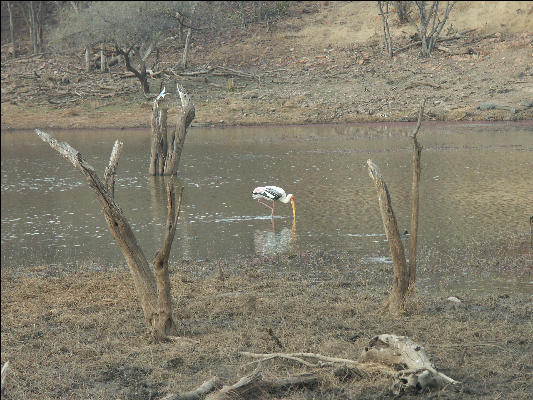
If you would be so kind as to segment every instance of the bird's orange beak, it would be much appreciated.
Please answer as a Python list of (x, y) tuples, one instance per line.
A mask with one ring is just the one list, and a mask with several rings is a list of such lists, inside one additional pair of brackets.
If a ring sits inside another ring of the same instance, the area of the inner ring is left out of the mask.
[(291, 199), (291, 201), (293, 212), (293, 218), (295, 221), (295, 202), (294, 195)]

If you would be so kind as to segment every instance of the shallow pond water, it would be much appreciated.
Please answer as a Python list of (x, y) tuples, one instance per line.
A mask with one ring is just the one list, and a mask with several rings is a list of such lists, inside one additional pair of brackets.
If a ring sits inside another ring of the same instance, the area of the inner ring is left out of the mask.
[[(178, 176), (185, 188), (182, 212), (171, 258), (202, 259), (240, 255), (269, 254), (324, 249), (349, 250), (363, 262), (388, 262), (388, 254), (374, 186), (367, 173), (366, 160), (370, 158), (379, 165), (388, 185), (400, 230), (410, 229), (411, 142), (408, 136), (413, 124), (360, 124), (350, 125), (208, 128), (192, 128), (187, 138)], [(489, 240), (529, 232), (529, 218), (533, 213), (533, 123), (497, 123), (441, 124), (428, 122), (423, 124), (418, 140), (423, 144), (419, 240), (421, 250), (432, 249), (441, 253)], [(86, 264), (121, 265), (125, 262), (107, 227), (99, 204), (82, 175), (31, 131), (2, 132), (1, 139), (1, 218), (2, 268), (50, 264)], [(151, 259), (162, 243), (166, 212), (165, 178), (148, 177), (149, 147), (149, 130), (47, 130), (59, 140), (66, 140), (84, 156), (102, 176), (114, 139), (125, 142), (117, 173), (116, 198), (130, 222), (147, 258)], [(290, 205), (277, 204), (273, 223), (269, 210), (250, 198), (253, 187), (270, 184), (281, 186), (296, 197), (296, 223), (293, 227)]]

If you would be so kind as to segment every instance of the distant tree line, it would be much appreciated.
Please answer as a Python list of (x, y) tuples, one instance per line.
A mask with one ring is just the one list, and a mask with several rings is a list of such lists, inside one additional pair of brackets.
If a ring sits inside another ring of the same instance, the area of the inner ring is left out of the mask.
[[(72, 17), (81, 14), (80, 19), (97, 9), (108, 12), (106, 16), (109, 20), (126, 15), (131, 15), (134, 9), (148, 11), (149, 15), (142, 19), (142, 23), (155, 16), (163, 25), (158, 29), (164, 34), (175, 35), (178, 40), (184, 41), (189, 28), (194, 32), (195, 28), (204, 31), (208, 30), (217, 31), (241, 26), (245, 28), (251, 23), (269, 23), (286, 14), (292, 2), (286, 1), (208, 1), (130, 2), (130, 11), (125, 13), (125, 6), (107, 6), (97, 1), (1, 1), (2, 17), (2, 44), (11, 45), (10, 55), (14, 55), (29, 38), (32, 53), (38, 53), (45, 50), (44, 34), (53, 34), (47, 44), (59, 44), (52, 39), (64, 39), (53, 31), (57, 29), (61, 32), (69, 31), (68, 25), (80, 20)], [(135, 21), (129, 21), (127, 25), (116, 24), (116, 30), (134, 30), (141, 25)], [(102, 35), (101, 26), (88, 24), (84, 27), (89, 29), (88, 34)], [(164, 25), (168, 20), (160, 20), (163, 9), (172, 20), (174, 24)], [(8, 35), (9, 39), (8, 44), (4, 37)], [(157, 22), (151, 22), (151, 28)]]
[[(15, 56), (27, 36), (31, 39), (33, 53), (42, 53), (45, 49), (45, 42), (49, 50), (79, 53), (84, 50), (86, 69), (90, 70), (95, 59), (92, 51), (100, 48), (102, 70), (106, 69), (105, 53), (110, 49), (114, 53), (112, 63), (122, 62), (127, 70), (137, 78), (144, 93), (150, 93), (148, 81), (150, 68), (146, 65), (150, 55), (157, 62), (158, 48), (165, 42), (173, 41), (183, 47), (182, 66), (186, 69), (191, 38), (200, 34), (216, 33), (237, 28), (245, 29), (252, 23), (264, 23), (269, 29), (271, 24), (288, 12), (291, 4), (287, 1), (115, 1), (2, 1), (3, 27), (5, 18), (9, 26), (9, 47), (7, 55)], [(45, 21), (49, 23), (46, 31), (47, 41), (43, 41)], [(23, 27), (28, 30), (25, 36)]]

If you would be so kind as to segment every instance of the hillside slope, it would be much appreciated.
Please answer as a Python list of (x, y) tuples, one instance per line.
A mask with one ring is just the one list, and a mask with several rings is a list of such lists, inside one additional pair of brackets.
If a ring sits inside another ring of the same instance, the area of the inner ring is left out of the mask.
[[(382, 52), (382, 25), (374, 2), (292, 2), (288, 16), (269, 28), (262, 24), (225, 33), (213, 39), (193, 37), (190, 71), (208, 65), (230, 68), (252, 74), (254, 78), (235, 74), (235, 91), (226, 90), (230, 76), (203, 76), (182, 78), (183, 85), (193, 96), (197, 109), (196, 124), (268, 124), (414, 120), (419, 100), (427, 97), (426, 118), (442, 120), (504, 120), (533, 119), (533, 2), (458, 2), (443, 33), (449, 38), (466, 31), (460, 39), (446, 41), (430, 58), (420, 58), (416, 46), (400, 52), (390, 61)], [(123, 66), (114, 67), (110, 73), (85, 72), (80, 68), (82, 59), (50, 54), (39, 57), (2, 61), (2, 128), (59, 127), (110, 127), (149, 126), (151, 105), (140, 93), (137, 81), (124, 77)], [(393, 18), (391, 29), (395, 48), (401, 48), (412, 43), (413, 26), (400, 24)], [(181, 57), (181, 46), (169, 45), (162, 52), (162, 66), (177, 64)], [(151, 81), (152, 91), (159, 89), (159, 77)]]

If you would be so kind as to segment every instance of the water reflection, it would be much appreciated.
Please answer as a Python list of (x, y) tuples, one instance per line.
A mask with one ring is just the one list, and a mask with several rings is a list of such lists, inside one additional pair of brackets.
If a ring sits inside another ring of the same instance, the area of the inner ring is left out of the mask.
[(296, 231), (295, 224), (293, 224), (293, 228), (283, 227), (278, 233), (275, 229), (264, 231), (258, 229), (254, 231), (254, 241), (255, 253), (263, 255), (268, 255), (280, 253), (288, 251), (291, 245), (295, 243), (296, 239)]

